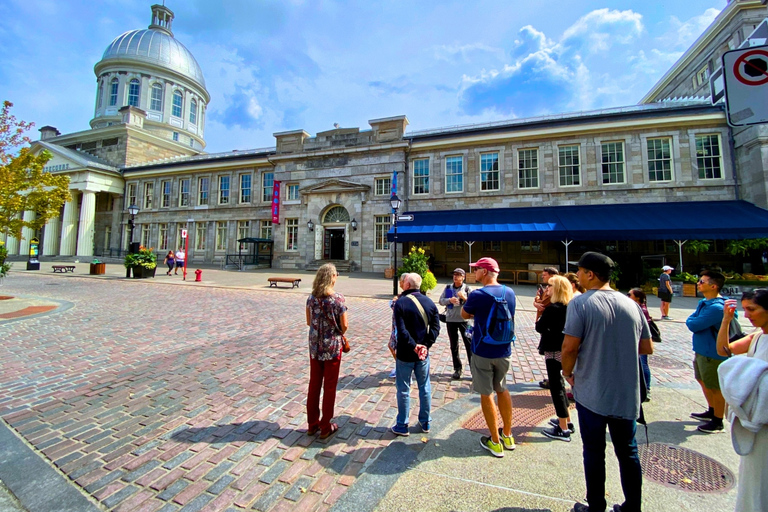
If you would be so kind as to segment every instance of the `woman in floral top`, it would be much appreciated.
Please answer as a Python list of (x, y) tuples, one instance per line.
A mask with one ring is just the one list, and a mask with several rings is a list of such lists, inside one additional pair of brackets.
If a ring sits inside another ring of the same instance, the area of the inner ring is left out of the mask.
[[(307, 406), (308, 435), (315, 435), (319, 430), (321, 439), (329, 437), (338, 430), (338, 425), (329, 421), (333, 418), (336, 390), (339, 374), (343, 342), (342, 336), (348, 328), (347, 309), (343, 295), (335, 292), (334, 287), (338, 274), (334, 264), (325, 264), (319, 268), (314, 280), (312, 294), (307, 300), (306, 309), (306, 319), (309, 330), (310, 376), (308, 389)], [(320, 400), (321, 388), (323, 392), (322, 420), (320, 416)]]

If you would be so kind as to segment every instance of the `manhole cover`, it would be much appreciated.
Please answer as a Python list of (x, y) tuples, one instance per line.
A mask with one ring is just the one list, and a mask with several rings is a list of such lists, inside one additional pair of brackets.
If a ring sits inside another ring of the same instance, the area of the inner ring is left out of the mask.
[(693, 451), (678, 446), (662, 443), (651, 443), (647, 445), (638, 446), (638, 452), (645, 478), (666, 486), (692, 492), (723, 492), (733, 488), (735, 481), (734, 476), (729, 469), (713, 459)]
[[(547, 419), (556, 416), (549, 391), (541, 390), (512, 396), (513, 413), (512, 422), (512, 433), (515, 438), (516, 443), (521, 444), (530, 433), (540, 430), (539, 426)], [(464, 422), (462, 427), (487, 436), (489, 432), (482, 411), (481, 409)], [(497, 423), (500, 428), (503, 424), (497, 409)], [(570, 408), (574, 410), (574, 405), (570, 403)]]
[(690, 369), (692, 365), (688, 362), (682, 362), (668, 357), (662, 356), (653, 355), (649, 357), (649, 364), (653, 367), (657, 367), (663, 369), (668, 369), (672, 370), (679, 369)]

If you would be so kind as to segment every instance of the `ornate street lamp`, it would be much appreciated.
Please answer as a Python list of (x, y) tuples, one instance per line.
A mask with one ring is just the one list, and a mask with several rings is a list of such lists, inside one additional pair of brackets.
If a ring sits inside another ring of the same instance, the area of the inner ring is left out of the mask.
[(398, 211), (401, 205), (401, 201), (396, 194), (392, 194), (390, 201), (390, 204), (393, 211), (393, 246), (394, 260), (393, 283), (393, 295), (396, 296), (398, 291), (397, 260), (397, 223)]

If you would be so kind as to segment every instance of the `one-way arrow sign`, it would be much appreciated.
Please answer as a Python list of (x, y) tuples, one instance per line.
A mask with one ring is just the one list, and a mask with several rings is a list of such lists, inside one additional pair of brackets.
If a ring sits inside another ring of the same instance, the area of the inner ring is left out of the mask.
[(398, 221), (413, 221), (414, 219), (414, 215), (412, 214), (405, 214), (403, 215), (398, 215)]

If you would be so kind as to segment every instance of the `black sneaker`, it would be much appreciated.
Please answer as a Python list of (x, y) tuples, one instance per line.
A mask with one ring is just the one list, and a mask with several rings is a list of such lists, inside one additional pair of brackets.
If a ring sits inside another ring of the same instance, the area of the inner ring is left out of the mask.
[(707, 411), (700, 413), (692, 413), (691, 412), (690, 417), (699, 421), (703, 421), (707, 422), (713, 420), (714, 418), (714, 414), (712, 411), (708, 410)]
[(563, 431), (559, 426), (555, 426), (555, 427), (543, 429), (542, 432), (545, 436), (551, 439), (559, 440), (567, 442), (570, 442), (571, 431), (567, 430)]
[[(549, 424), (554, 427), (559, 427), (559, 422), (558, 418), (552, 418), (549, 420)], [(574, 433), (577, 431), (576, 430), (573, 423), (569, 422), (567, 424), (567, 428), (572, 432), (570, 433)]]
[(455, 370), (451, 378), (453, 380), (457, 380), (461, 379), (462, 371), (460, 368), (459, 370)]
[(549, 389), (549, 383), (548, 379), (545, 379), (541, 381), (540, 380), (539, 385), (540, 387), (545, 389)]
[(714, 419), (706, 423), (697, 427), (698, 431), (709, 434), (715, 433), (719, 433), (724, 432), (724, 426), (722, 420)]

